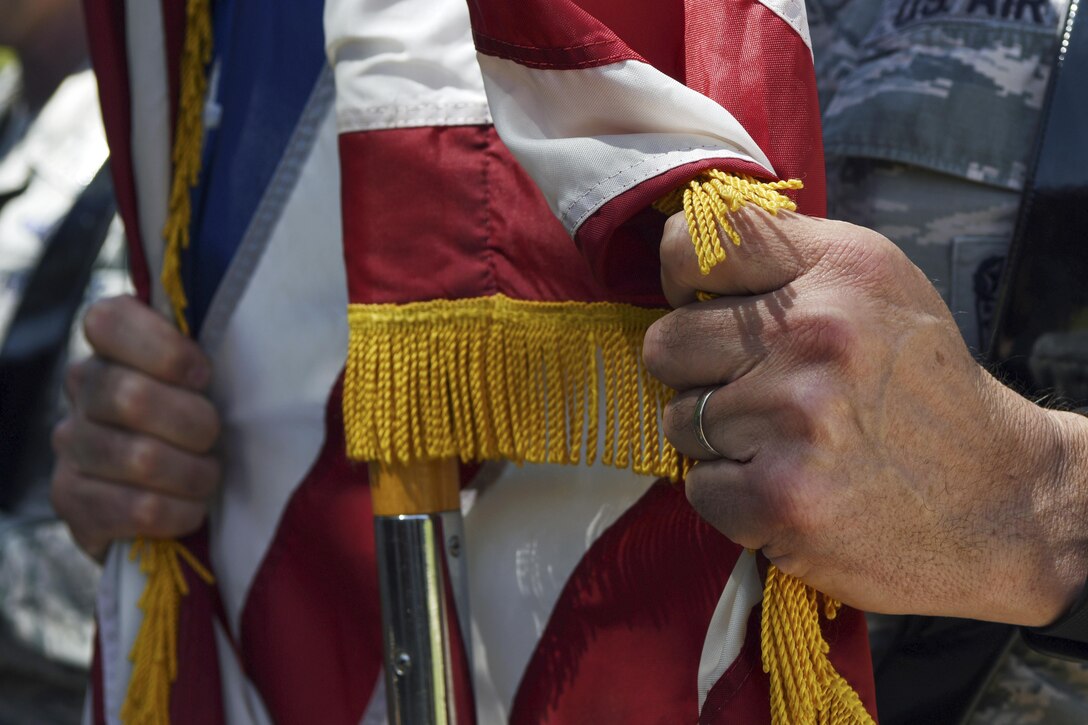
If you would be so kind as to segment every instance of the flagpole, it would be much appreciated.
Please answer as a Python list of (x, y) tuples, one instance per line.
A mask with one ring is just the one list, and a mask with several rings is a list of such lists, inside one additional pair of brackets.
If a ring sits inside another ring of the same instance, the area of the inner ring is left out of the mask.
[(464, 541), (459, 492), (459, 469), (455, 458), (400, 465), (370, 464), (382, 616), (384, 664), (389, 725), (465, 725), (475, 721), (471, 682), (469, 625)]

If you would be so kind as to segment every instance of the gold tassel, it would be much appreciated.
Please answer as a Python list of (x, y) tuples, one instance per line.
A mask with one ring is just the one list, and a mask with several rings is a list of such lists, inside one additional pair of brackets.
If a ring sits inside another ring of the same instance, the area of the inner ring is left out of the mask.
[(126, 698), (121, 711), (121, 721), (126, 723), (168, 724), (169, 720), (170, 687), (177, 675), (177, 622), (181, 597), (190, 593), (181, 568), (182, 559), (207, 583), (213, 583), (212, 574), (182, 545), (173, 541), (153, 541), (138, 539), (130, 551), (130, 560), (139, 560), (139, 567), (148, 582), (137, 604), (145, 615), (130, 656), (133, 669)]
[(804, 185), (798, 180), (763, 182), (747, 175), (734, 175), (715, 170), (704, 172), (684, 186), (676, 189), (652, 205), (657, 210), (670, 215), (683, 210), (695, 248), (701, 273), (705, 275), (715, 266), (727, 258), (721, 242), (722, 235), (726, 237), (737, 247), (742, 240), (728, 217), (750, 203), (774, 215), (781, 209), (796, 211), (796, 202), (780, 192), (789, 189), (800, 189)]
[[(784, 574), (772, 565), (768, 570), (762, 607), (761, 642), (763, 668), (769, 675), (771, 690), (771, 712), (773, 725), (791, 725), (814, 723), (833, 725), (875, 722), (850, 684), (836, 671), (827, 656), (829, 649), (820, 629), (820, 594), (797, 579)], [(781, 209), (796, 211), (796, 204), (781, 191), (803, 188), (800, 180), (762, 182), (746, 175), (733, 175), (712, 169), (659, 200), (653, 207), (667, 214), (684, 212), (701, 271), (704, 275), (727, 258), (721, 243), (722, 235), (738, 247), (742, 240), (728, 216), (751, 203), (773, 215)], [(835, 619), (840, 604), (824, 597), (826, 619)], [(706, 300), (715, 296), (700, 292), (699, 299)]]
[[(138, 603), (144, 616), (129, 656), (133, 669), (120, 715), (124, 725), (167, 725), (169, 721), (170, 689), (177, 675), (177, 630), (181, 597), (189, 593), (181, 568), (183, 560), (206, 582), (213, 583), (213, 577), (181, 543), (169, 540), (154, 541), (140, 538), (133, 544), (130, 559), (139, 559), (140, 570), (146, 577), (145, 589)], [(173, 176), (164, 235), (166, 242), (161, 280), (180, 330), (188, 336), (189, 328), (185, 314), (187, 302), (180, 275), (180, 251), (188, 247), (191, 216), (190, 191), (199, 179), (203, 136), (202, 113), (207, 83), (205, 69), (211, 58), (212, 38), (209, 0), (189, 0), (186, 7), (187, 23), (181, 62), (180, 96), (172, 157)]]
[[(352, 304), (349, 309), (350, 339), (343, 400), (348, 453), (351, 459), (390, 464), (455, 457), (464, 461), (505, 459), (519, 462), (574, 464), (599, 458), (605, 464), (676, 480), (680, 475), (681, 459), (659, 429), (660, 414), (672, 392), (651, 377), (642, 362), (642, 342), (646, 329), (665, 312), (614, 303), (530, 302), (497, 295), (481, 298), (378, 305)], [(603, 408), (603, 451), (597, 450)]]
[(786, 575), (772, 565), (768, 570), (764, 593), (761, 626), (761, 644), (763, 668), (770, 678), (772, 723), (776, 725), (792, 725), (796, 723), (815, 723), (833, 725), (844, 723), (874, 723), (873, 719), (850, 684), (836, 671), (828, 656), (829, 646), (821, 634), (819, 599), (824, 598), (824, 613), (827, 619), (834, 619), (840, 606), (837, 601), (824, 597), (797, 579)]

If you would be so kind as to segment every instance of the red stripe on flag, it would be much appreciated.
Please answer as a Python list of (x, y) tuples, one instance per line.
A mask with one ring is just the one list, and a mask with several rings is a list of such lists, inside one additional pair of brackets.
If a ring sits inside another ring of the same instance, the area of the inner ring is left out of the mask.
[(795, 195), (800, 212), (814, 216), (826, 215), (826, 192), (821, 124), (811, 53), (795, 29), (757, 0), (733, 0), (726, 4), (692, 3), (688, 13), (688, 24), (700, 30), (689, 33), (686, 47), (687, 85), (718, 102), (738, 120), (768, 157), (780, 179), (802, 179), (806, 187)]
[[(171, 689), (170, 708), (171, 721), (175, 723), (200, 723), (204, 725), (226, 725), (214, 622), (218, 606), (219, 595), (216, 586), (208, 584), (186, 565), (181, 565), (190, 592), (181, 599), (178, 623), (177, 677)], [(207, 526), (181, 541), (197, 559), (210, 570)]]
[(628, 0), (523, 0), (519, 2), (483, 2), (477, 0), (469, 4), (477, 50), (535, 68), (568, 69), (592, 67), (627, 60), (635, 60), (647, 62), (674, 78), (682, 79), (685, 59), (684, 47), (685, 1), (673, 0), (633, 4)]
[(186, 30), (186, 0), (160, 0), (162, 9), (167, 77), (169, 87), (170, 119), (170, 132), (171, 148), (176, 130), (177, 116), (180, 93), (181, 58)]
[[(689, 505), (680, 486), (658, 482), (593, 544), (568, 579), (521, 681), (509, 719), (516, 725), (558, 725), (587, 722), (699, 722), (705, 725), (759, 725), (770, 721), (769, 680), (762, 670), (759, 629), (761, 610), (757, 605), (748, 619), (745, 640), (737, 657), (710, 690), (701, 717), (698, 712), (698, 670), (709, 623), (742, 549), (709, 526)], [(870, 712), (875, 712), (875, 697), (864, 617), (858, 612), (844, 607), (836, 620), (823, 624), (837, 670), (856, 688)]]
[(641, 56), (629, 47), (607, 24), (602, 22), (578, 3), (567, 0), (522, 0), (518, 2), (484, 2), (470, 0), (469, 5), (475, 44), (480, 52), (513, 60), (528, 67), (564, 69), (592, 67), (624, 60), (642, 60)]
[(538, 189), (488, 125), (398, 129), (340, 135), (341, 188), (349, 295), (353, 303), (408, 302), (440, 298), (457, 299), (502, 293), (517, 299), (545, 301), (616, 301), (642, 305), (665, 305), (659, 286), (657, 240), (624, 256), (608, 274), (615, 287), (608, 291), (594, 278)]
[(287, 505), (274, 538), (255, 577), (242, 612), (240, 642), (246, 672), (259, 690), (273, 722), (356, 725), (362, 718), (380, 672), (382, 645), (372, 513), (365, 465), (352, 465), (345, 459), (341, 407), (342, 380), (332, 390), (326, 409), (326, 440), (319, 457)]
[(84, 0), (90, 55), (97, 79), (99, 95), (105, 129), (110, 148), (110, 163), (119, 212), (125, 225), (128, 244), (130, 270), (137, 295), (146, 302), (150, 295), (150, 278), (139, 231), (137, 199), (132, 166), (131, 145), (131, 115), (124, 3), (120, 0)]
[(89, 711), (91, 725), (107, 725), (105, 714), (104, 695), (104, 675), (102, 663), (102, 650), (101, 633), (100, 629), (95, 632), (94, 649), (89, 676), (89, 691), (87, 696), (91, 698)]
[[(698, 720), (698, 669), (708, 624), (742, 549), (703, 522), (689, 505), (681, 487), (659, 481), (592, 545), (568, 579), (524, 675), (512, 706), (511, 721), (517, 725), (581, 723), (688, 723)], [(729, 705), (736, 722), (757, 722), (768, 710), (768, 693), (765, 689), (760, 697), (734, 698)]]
[[(810, 51), (794, 29), (757, 0), (736, 0), (723, 4), (695, 4), (687, 11), (686, 84), (717, 102), (736, 118), (766, 154), (779, 178), (803, 180), (805, 188), (790, 194), (798, 204), (800, 212), (814, 216), (826, 215), (826, 189), (819, 109)], [(647, 235), (646, 224), (659, 234), (664, 220), (640, 211), (701, 171), (712, 168), (764, 178), (768, 175), (757, 165), (729, 158), (706, 160), (674, 168), (613, 198), (582, 224), (575, 237), (598, 277), (608, 283), (612, 269), (629, 255), (634, 243)]]

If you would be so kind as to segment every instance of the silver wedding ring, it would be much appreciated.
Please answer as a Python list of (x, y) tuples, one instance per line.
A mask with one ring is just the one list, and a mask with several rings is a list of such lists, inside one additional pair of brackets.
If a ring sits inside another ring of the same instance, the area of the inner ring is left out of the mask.
[(697, 401), (694, 412), (694, 428), (696, 436), (701, 445), (709, 452), (716, 457), (721, 458), (726, 457), (715, 449), (708, 439), (705, 432), (703, 424), (703, 413), (710, 398), (721, 386), (715, 386), (704, 391), (700, 396)]

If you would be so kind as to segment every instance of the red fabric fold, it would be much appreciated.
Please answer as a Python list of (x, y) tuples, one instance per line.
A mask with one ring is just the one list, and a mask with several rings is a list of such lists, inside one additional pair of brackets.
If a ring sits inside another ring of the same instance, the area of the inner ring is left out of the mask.
[(647, 306), (664, 306), (658, 274), (657, 238), (651, 235), (627, 251), (603, 279), (595, 277), (549, 209), (539, 190), (510, 154), (491, 126), (450, 126), (359, 132), (340, 135), (342, 208), (350, 301), (367, 304), (481, 297), (500, 293), (523, 301), (612, 301)]

